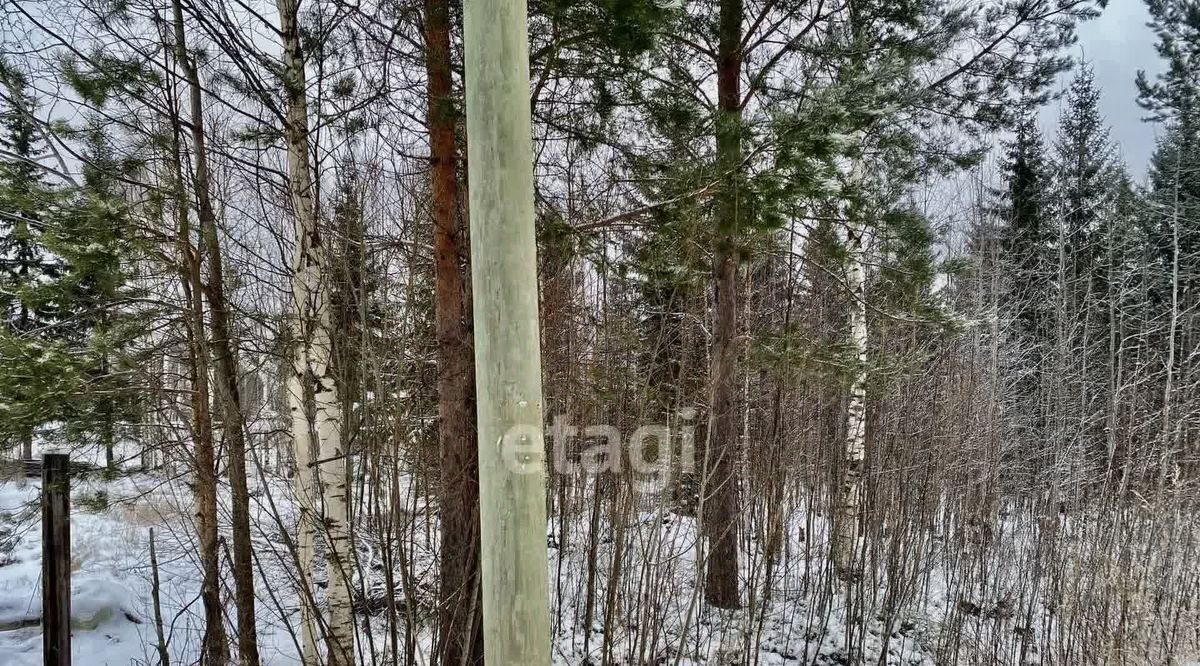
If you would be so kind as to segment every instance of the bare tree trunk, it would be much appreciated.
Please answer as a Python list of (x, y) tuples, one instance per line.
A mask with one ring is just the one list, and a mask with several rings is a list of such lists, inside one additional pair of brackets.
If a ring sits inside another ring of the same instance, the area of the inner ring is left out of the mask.
[(222, 436), (229, 458), (228, 472), (231, 488), (231, 518), (233, 538), (233, 575), (236, 593), (239, 659), (245, 666), (258, 666), (258, 654), (252, 553), (249, 529), (249, 498), (246, 475), (243, 418), (237, 381), (236, 359), (233, 352), (223, 280), (223, 268), (215, 214), (209, 190), (202, 93), (197, 68), (187, 54), (181, 7), (177, 0), (174, 4), (177, 56), (186, 76), (190, 90), (190, 110), (194, 160), (193, 178), (197, 203), (200, 236), (208, 262), (208, 284), (204, 291), (209, 302), (212, 337), (210, 343), (214, 358), (218, 393), (223, 410)]
[(740, 187), (743, 169), (740, 127), (741, 113), (740, 77), (741, 71), (742, 0), (722, 0), (720, 7), (720, 38), (718, 52), (718, 79), (717, 164), (724, 181), (718, 199), (718, 234), (714, 272), (716, 311), (712, 360), (712, 404), (710, 412), (709, 444), (705, 457), (707, 469), (705, 476), (704, 521), (709, 542), (706, 570), (705, 598), (713, 606), (730, 609), (739, 607), (737, 542), (739, 503), (737, 464), (738, 450), (738, 429), (735, 407), (737, 360), (737, 288)]
[[(105, 396), (102, 401), (101, 410), (100, 439), (105, 451), (105, 474), (111, 477), (116, 472), (116, 464), (114, 452), (115, 442), (115, 420), (113, 400), (113, 396)], [(100, 360), (100, 375), (107, 377), (110, 371), (108, 353), (103, 353)], [(101, 319), (105, 316), (101, 312)]]
[[(209, 404), (209, 366), (205, 343), (200, 250), (191, 245), (189, 216), (190, 202), (184, 189), (183, 161), (181, 153), (182, 123), (172, 103), (171, 117), (173, 136), (172, 150), (177, 218), (177, 238), (180, 266), (180, 278), (185, 300), (185, 320), (187, 327), (187, 348), (190, 371), (192, 418), (195, 443), (195, 511), (202, 575), (201, 597), (205, 616), (205, 626), (201, 650), (201, 663), (210, 666), (223, 666), (230, 660), (220, 595), (215, 458), (213, 433)], [(173, 5), (176, 55), (181, 65), (190, 71), (184, 39), (182, 11), (179, 0), (174, 0)]]
[(294, 481), (298, 502), (298, 566), (301, 570), (299, 577), (302, 588), (299, 595), (301, 630), (301, 661), (304, 666), (317, 666), (319, 660), (317, 640), (318, 630), (316, 617), (318, 612), (313, 602), (312, 582), (313, 578), (314, 544), (316, 540), (317, 518), (314, 500), (316, 491), (312, 464), (315, 459), (313, 448), (314, 440), (312, 431), (311, 400), (306, 389), (307, 370), (299, 344), (293, 351), (293, 370), (287, 381), (287, 391), (294, 447), (295, 477)]
[(1182, 177), (1180, 169), (1182, 148), (1177, 145), (1175, 171), (1172, 195), (1173, 199), (1171, 217), (1172, 240), (1171, 251), (1171, 298), (1167, 332), (1165, 368), (1166, 374), (1163, 388), (1161, 434), (1162, 449), (1161, 454), (1162, 467), (1158, 490), (1160, 494), (1164, 491), (1168, 477), (1177, 480), (1178, 468), (1176, 453), (1173, 449), (1173, 439), (1172, 412), (1175, 388), (1176, 356), (1176, 340), (1179, 323), (1180, 308), (1179, 303), (1180, 281), (1180, 181)]
[(154, 529), (150, 527), (149, 536), (149, 553), (151, 569), (151, 594), (157, 653), (159, 658), (159, 666), (170, 666), (170, 658), (164, 629), (161, 605), (159, 568), (155, 545)]
[[(849, 316), (849, 342), (853, 357), (852, 379), (847, 404), (847, 426), (842, 461), (842, 475), (835, 516), (834, 562), (839, 574), (848, 578), (854, 575), (859, 523), (862, 502), (861, 491), (863, 468), (865, 458), (867, 330), (867, 312), (865, 286), (865, 226), (859, 213), (849, 210), (846, 237), (847, 261), (846, 281), (851, 300)], [(856, 160), (850, 180), (856, 186), (859, 179), (860, 163)]]
[[(350, 592), (349, 486), (346, 471), (348, 453), (342, 450), (342, 415), (332, 361), (330, 278), (327, 251), (320, 233), (314, 203), (314, 182), (309, 163), (309, 143), (305, 70), (298, 19), (299, 0), (279, 0), (280, 31), (283, 41), (283, 82), (286, 105), (284, 135), (288, 156), (288, 182), (295, 220), (296, 240), (293, 282), (296, 336), (301, 361), (295, 371), (304, 395), (306, 382), (312, 385), (318, 457), (314, 464), (315, 485), (320, 498), (321, 521), (326, 537), (329, 627), (327, 637), (329, 666), (345, 666), (354, 662), (354, 628)], [(304, 433), (294, 433), (299, 447), (307, 437)]]
[(453, 99), (449, 0), (425, 0), (425, 25), (427, 88), (427, 118), (430, 141), (431, 178), (434, 249), (436, 330), (438, 346), (438, 407), (441, 474), (440, 487), (441, 544), (438, 655), (440, 663), (450, 665), (483, 663), (483, 644), (479, 570), (479, 511), (478, 454), (475, 436), (474, 357), (466, 298), (468, 288), (463, 274), (467, 250), (458, 208), (456, 119), (457, 113)]

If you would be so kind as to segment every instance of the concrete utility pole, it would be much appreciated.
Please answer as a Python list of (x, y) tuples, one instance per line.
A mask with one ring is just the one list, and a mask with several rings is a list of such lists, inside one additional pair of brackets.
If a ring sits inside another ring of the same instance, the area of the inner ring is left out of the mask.
[(467, 134), (469, 138), (468, 178), (476, 355), (480, 484), (483, 610), (486, 663), (497, 666), (541, 666), (549, 664), (549, 622), (545, 517), (545, 466), (542, 427), (542, 399), (538, 317), (526, 2), (522, 0), (466, 0), (464, 10)]

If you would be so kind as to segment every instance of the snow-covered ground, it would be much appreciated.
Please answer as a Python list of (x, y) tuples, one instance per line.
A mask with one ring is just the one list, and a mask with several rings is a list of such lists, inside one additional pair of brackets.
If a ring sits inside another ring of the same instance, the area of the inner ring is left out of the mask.
[[(903, 557), (899, 569), (846, 586), (827, 570), (827, 525), (820, 516), (797, 509), (789, 516), (769, 582), (760, 536), (750, 529), (742, 538), (741, 580), (746, 608), (736, 613), (707, 609), (696, 589), (697, 535), (695, 519), (669, 511), (652, 496), (634, 499), (619, 520), (607, 509), (590, 516), (591, 499), (576, 504), (578, 513), (551, 516), (548, 533), (554, 664), (562, 666), (608, 663), (623, 664), (798, 666), (860, 663), (913, 666), (954, 663), (935, 656), (953, 642), (957, 663), (1068, 663), (1050, 656), (1052, 636), (1070, 616), (1069, 599), (1051, 605), (1040, 600), (1015, 613), (1005, 600), (1016, 593), (995, 582), (1028, 580), (1020, 575), (1029, 569), (1017, 556), (1035, 542), (1013, 524), (1009, 550), (995, 549), (987, 590), (947, 579), (949, 556)], [(73, 663), (86, 666), (125, 666), (158, 664), (151, 589), (150, 536), (153, 529), (158, 553), (163, 625), (173, 665), (197, 662), (201, 626), (200, 579), (192, 522), (192, 491), (186, 479), (136, 473), (113, 480), (75, 479), (72, 495)], [(354, 584), (360, 663), (392, 663), (388, 602), (394, 601), (401, 653), (394, 663), (428, 664), (436, 621), (438, 511), (429, 487), (403, 479), (382, 505), (398, 506), (394, 539), (403, 545), (402, 558), (380, 546), (378, 525), (361, 520), (355, 537), (358, 563)], [(40, 513), (38, 481), (0, 480), (0, 666), (41, 665)], [(295, 513), (288, 481), (271, 477), (251, 483), (259, 646), (264, 665), (298, 664), (298, 596), (285, 534), (295, 535)], [(234, 627), (229, 549), (221, 549), (227, 626)], [(228, 541), (228, 488), (221, 487), (222, 523)], [(325, 575), (315, 574), (317, 603), (323, 603)], [(1123, 663), (1164, 663), (1135, 655)], [(390, 588), (385, 572), (389, 558), (395, 567)], [(851, 643), (862, 651), (858, 660), (848, 654)], [(895, 598), (888, 593), (892, 578), (899, 581)]]
[[(89, 666), (121, 666), (158, 663), (151, 597), (150, 532), (154, 528), (160, 569), (162, 615), (173, 663), (186, 664), (195, 660), (199, 641), (199, 579), (190, 530), (189, 497), (175, 492), (187, 486), (144, 475), (103, 482), (96, 480), (76, 482), (72, 495), (72, 663)], [(33, 666), (42, 664), (41, 609), (41, 532), (38, 481), (21, 482), (0, 482), (0, 588), (0, 666)], [(265, 664), (281, 665), (297, 663), (290, 634), (264, 613), (258, 630)], [(289, 587), (284, 586), (278, 592), (295, 598)]]
[[(555, 613), (553, 663), (572, 666), (598, 661), (607, 650), (617, 663), (756, 664), (768, 665), (845, 663), (846, 631), (839, 594), (816, 595), (807, 585), (805, 568), (792, 564), (777, 571), (765, 612), (761, 605), (736, 613), (706, 611), (696, 597), (694, 560), (696, 536), (694, 520), (660, 510), (643, 513), (618, 532), (608, 528), (599, 542), (591, 587), (593, 615), (590, 635), (583, 628), (589, 584), (584, 569), (586, 546), (579, 523), (550, 525), (550, 579)], [(72, 649), (76, 664), (107, 666), (157, 663), (149, 549), (150, 533), (154, 530), (159, 562), (164, 630), (174, 665), (196, 662), (200, 636), (199, 569), (191, 524), (191, 492), (184, 480), (141, 474), (110, 481), (76, 480), (72, 491), (73, 630)], [(37, 480), (0, 482), (0, 666), (33, 666), (41, 663), (40, 515)], [(264, 664), (279, 666), (297, 663), (297, 594), (280, 530), (295, 528), (286, 483), (273, 481), (268, 488), (253, 484), (260, 648)], [(397, 606), (414, 609), (413, 651), (416, 663), (427, 663), (433, 627), (430, 605), (436, 580), (436, 514), (412, 487), (404, 490), (409, 496), (411, 590), (422, 597), (409, 604), (397, 597)], [(382, 655), (389, 651), (383, 600), (388, 592), (381, 573), (383, 554), (366, 539), (358, 539), (361, 573), (355, 580), (360, 608), (372, 609), (367, 623), (360, 620), (360, 653)], [(871, 664), (885, 651), (887, 664), (923, 665), (935, 663), (920, 642), (922, 622), (895, 620), (889, 628), (876, 618), (862, 638)], [(607, 586), (618, 545), (624, 570), (619, 594), (608, 595)], [(222, 554), (227, 618), (232, 626), (232, 588), (227, 549)], [(742, 562), (748, 581), (762, 562)], [(804, 549), (803, 539), (795, 535), (787, 549)], [(612, 635), (605, 641), (606, 613)], [(317, 573), (319, 602), (323, 580)]]

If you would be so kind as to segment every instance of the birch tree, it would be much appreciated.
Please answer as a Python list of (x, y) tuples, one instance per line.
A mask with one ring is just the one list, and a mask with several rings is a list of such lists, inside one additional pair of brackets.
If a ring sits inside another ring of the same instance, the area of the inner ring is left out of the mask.
[[(295, 355), (289, 387), (297, 465), (305, 464), (313, 470), (311, 484), (302, 471), (297, 474), (302, 506), (310, 507), (309, 521), (319, 521), (326, 546), (328, 629), (326, 636), (329, 666), (343, 666), (354, 663), (354, 628), (350, 594), (351, 562), (348, 515), (350, 490), (347, 479), (348, 452), (343, 450), (341, 406), (332, 363), (331, 290), (327, 249), (319, 227), (314, 195), (317, 185), (311, 171), (306, 77), (299, 22), (299, 0), (279, 0), (280, 34), (283, 41), (283, 80), (285, 111), (283, 134), (287, 154), (288, 182), (295, 228), (292, 286)], [(311, 559), (311, 543), (302, 543), (301, 551)], [(310, 420), (305, 397), (311, 393), (313, 405)], [(305, 653), (305, 663), (316, 663), (316, 655)], [(312, 459), (312, 436), (316, 435), (316, 460)], [(313, 639), (306, 639), (306, 649), (313, 649)], [(307, 625), (304, 632), (315, 633)]]
[(865, 210), (855, 192), (863, 187), (863, 168), (861, 156), (852, 157), (846, 178), (847, 193), (842, 205), (845, 217), (845, 287), (849, 295), (848, 312), (850, 382), (846, 412), (846, 431), (842, 469), (835, 514), (834, 563), (845, 578), (855, 575), (855, 552), (857, 548), (859, 518), (862, 508), (862, 482), (866, 453), (866, 407), (868, 337), (866, 273), (868, 227), (863, 217)]

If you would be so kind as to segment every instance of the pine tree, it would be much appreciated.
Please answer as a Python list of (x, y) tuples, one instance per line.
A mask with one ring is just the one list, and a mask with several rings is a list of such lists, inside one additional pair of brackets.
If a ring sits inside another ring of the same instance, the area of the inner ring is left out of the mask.
[[(114, 449), (120, 424), (135, 421), (139, 401), (130, 386), (128, 369), (137, 365), (126, 355), (132, 343), (142, 332), (144, 309), (130, 305), (137, 295), (132, 271), (140, 252), (122, 183), (140, 166), (136, 160), (118, 155), (106, 130), (94, 116), (81, 128), (61, 127), (62, 139), (79, 144), (82, 182), (50, 186), (45, 179), (46, 169), (39, 161), (39, 134), (33, 120), (35, 101), (24, 92), (24, 76), (2, 65), (0, 74), (14, 92), (11, 105), (1, 116), (5, 132), (0, 142), (11, 157), (0, 163), (0, 208), (9, 224), (0, 242), (3, 265), (6, 361), (17, 364), (8, 376), (16, 381), (12, 395), (25, 395), (25, 417), (17, 428), (28, 456), (33, 429), (52, 420), (62, 426), (56, 435), (77, 442), (99, 442), (109, 470), (115, 469)], [(20, 390), (21, 377), (28, 377), (37, 385), (37, 393)], [(53, 357), (59, 371), (44, 373), (45, 361), (36, 359)], [(34, 364), (21, 370), (20, 363)]]
[[(679, 179), (670, 192), (654, 187), (660, 203), (642, 207), (647, 214), (685, 199), (703, 198), (712, 227), (714, 313), (711, 385), (710, 464), (742, 455), (735, 430), (722, 414), (739, 412), (729, 387), (740, 371), (736, 347), (742, 328), (735, 304), (739, 270), (764, 232), (787, 225), (796, 205), (827, 211), (830, 201), (841, 201), (836, 212), (880, 213), (896, 202), (886, 199), (930, 173), (968, 166), (977, 157), (971, 141), (980, 130), (1006, 128), (1017, 97), (1045, 100), (1049, 83), (1071, 62), (1058, 52), (1074, 40), (1073, 24), (1096, 16), (1101, 2), (1042, 3), (1022, 1), (961, 6), (938, 2), (896, 3), (862, 0), (811, 14), (809, 2), (782, 2), (753, 7), (721, 1), (682, 11), (670, 30), (663, 72), (644, 92), (651, 129), (668, 131), (645, 157), (647, 162), (687, 161), (708, 169), (703, 180)], [(722, 521), (736, 514), (737, 470), (709, 469), (709, 490), (720, 493), (705, 504), (719, 510), (705, 520), (710, 539), (707, 600), (718, 607), (736, 605), (724, 580), (736, 577), (736, 556), (721, 539), (737, 533), (737, 524)], [(864, 287), (870, 279), (865, 263), (879, 218), (846, 218), (843, 234)], [(848, 444), (845, 470), (859, 465), (867, 444)], [(707, 90), (716, 75), (716, 99), (680, 94), (680, 90)], [(854, 490), (846, 491), (843, 514), (858, 513)], [(851, 400), (852, 421), (865, 421), (863, 400)], [(865, 322), (865, 300), (858, 298), (852, 315)], [(888, 205), (852, 206), (855, 199), (881, 199)], [(681, 144), (688, 148), (683, 154), (666, 148)], [(865, 384), (860, 380), (854, 394), (864, 396)], [(960, 50), (970, 55), (949, 57)]]
[(484, 653), (479, 580), (480, 543), (479, 508), (479, 471), (475, 403), (475, 374), (470, 311), (469, 253), (466, 225), (460, 212), (458, 124), (460, 115), (453, 84), (451, 38), (451, 2), (447, 0), (425, 0), (425, 66), (427, 79), (426, 116), (429, 133), (431, 174), (431, 216), (433, 221), (436, 331), (438, 346), (438, 430), (441, 476), (441, 535), (444, 548), (440, 561), (440, 599), (437, 655), (443, 664), (481, 664)]
[(120, 423), (136, 422), (139, 400), (128, 370), (138, 366), (138, 360), (130, 356), (133, 343), (144, 334), (145, 308), (132, 305), (140, 294), (133, 271), (141, 251), (122, 184), (139, 166), (138, 161), (119, 157), (104, 127), (94, 118), (81, 130), (71, 133), (82, 142), (82, 182), (73, 194), (65, 215), (57, 216), (45, 236), (48, 246), (64, 260), (64, 268), (53, 286), (59, 306), (73, 314), (56, 330), (75, 352), (85, 384), (64, 414), (68, 436), (86, 441), (96, 440), (104, 452), (107, 471), (116, 471), (114, 452)]
[[(238, 365), (226, 292), (223, 255), (217, 228), (217, 215), (211, 188), (207, 135), (204, 118), (203, 92), (195, 56), (189, 53), (185, 35), (181, 3), (176, 0), (172, 4), (175, 55), (188, 86), (193, 160), (193, 183), (198, 222), (199, 246), (207, 281), (201, 284), (200, 275), (195, 276), (197, 292), (202, 291), (209, 306), (210, 336), (198, 335), (195, 343), (202, 354), (210, 355), (221, 417), (224, 442), (229, 460), (230, 503), (233, 543), (233, 578), (236, 591), (235, 600), (239, 628), (238, 635), (239, 659), (248, 666), (257, 666), (259, 660), (255, 606), (254, 573), (250, 540), (248, 484), (245, 453), (245, 422), (240, 393)], [(218, 661), (223, 660), (227, 646), (206, 645)], [(209, 534), (215, 537), (215, 525), (203, 523), (216, 518), (215, 514), (202, 518), (200, 530), (212, 530)], [(203, 331), (202, 314), (193, 324), (198, 334)], [(209, 624), (209, 638), (219, 638), (218, 629)], [(204, 468), (205, 485), (214, 480)], [(202, 266), (198, 263), (192, 267), (199, 273)], [(201, 293), (193, 293), (194, 298), (201, 299)], [(216, 488), (207, 488), (206, 495)], [(216, 553), (205, 553), (210, 558)]]
[(715, 205), (714, 270), (713, 274), (714, 306), (713, 341), (710, 380), (712, 384), (704, 490), (704, 522), (709, 540), (708, 558), (705, 564), (705, 599), (718, 608), (732, 609), (740, 606), (738, 576), (739, 479), (736, 472), (738, 459), (737, 414), (734, 395), (739, 349), (737, 333), (740, 250), (738, 246), (743, 229), (742, 188), (744, 180), (741, 87), (743, 58), (742, 45), (744, 9), (742, 0), (720, 0), (716, 66), (718, 102), (714, 120), (716, 147), (715, 165), (720, 177)]
[(27, 77), (7, 62), (0, 59), (0, 78), (6, 87), (8, 104), (0, 113), (0, 231), (0, 316), (3, 322), (0, 339), (6, 400), (0, 419), (0, 441), (20, 444), (22, 457), (31, 458), (34, 429), (53, 418), (71, 390), (69, 364), (62, 373), (45, 371), (56, 363), (68, 358), (65, 347), (58, 343), (56, 326), (64, 314), (59, 304), (45, 292), (45, 285), (58, 279), (64, 268), (62, 260), (47, 249), (44, 238), (48, 224), (62, 210), (64, 194), (43, 180), (44, 168), (39, 164), (44, 148), (33, 117), (37, 101), (29, 94)]

